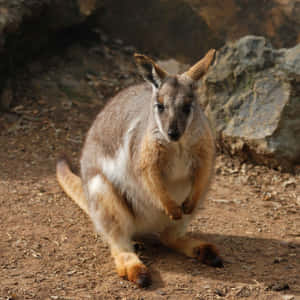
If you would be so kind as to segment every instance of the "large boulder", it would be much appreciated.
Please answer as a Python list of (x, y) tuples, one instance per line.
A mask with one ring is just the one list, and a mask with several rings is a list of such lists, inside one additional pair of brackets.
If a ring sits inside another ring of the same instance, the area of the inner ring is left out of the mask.
[(291, 169), (294, 164), (300, 163), (300, 45), (290, 49), (274, 50), (269, 42), (263, 37), (247, 36), (234, 43), (226, 45), (218, 51), (217, 57), (214, 65), (210, 70), (199, 90), (202, 103), (216, 131), (216, 137), (222, 148), (227, 150), (233, 155), (238, 155), (244, 159), (250, 159), (274, 167), (279, 167), (285, 169)]
[[(86, 34), (87, 28), (81, 25), (97, 14), (102, 6), (102, 0), (66, 0), (62, 1), (58, 0), (0, 0), (0, 110), (7, 110), (12, 102), (13, 94), (12, 92), (13, 88), (12, 83), (16, 77), (17, 69), (43, 51), (55, 48), (55, 44), (60, 43), (61, 48), (73, 34), (73, 39), (77, 37), (81, 34)], [(77, 28), (72, 31), (67, 32), (63, 35), (59, 33), (73, 27)], [(83, 27), (80, 31), (79, 25)]]
[[(0, 0), (0, 51), (3, 51), (7, 46), (8, 39), (15, 34), (20, 38), (25, 32), (30, 37), (36, 33), (48, 33), (82, 23), (88, 17), (94, 13), (100, 6), (103, 1), (101, 0), (66, 0), (62, 1), (58, 0)], [(38, 44), (39, 40), (33, 40), (30, 42)]]
[[(300, 42), (300, 0), (270, 0), (262, 5), (260, 0), (245, 1), (235, 0), (213, 0), (209, 1), (195, 0), (156, 0), (148, 1), (132, 0), (128, 1), (118, 0), (22, 0), (0, 0), (0, 75), (11, 71), (19, 62), (23, 60), (26, 53), (35, 54), (40, 50), (52, 43), (50, 39), (57, 31), (81, 24), (86, 21), (93, 25), (100, 24), (111, 35), (122, 39), (142, 50), (148, 49), (152, 54), (158, 54), (162, 56), (171, 56), (191, 64), (205, 53), (210, 47), (218, 48), (228, 41), (233, 41), (247, 34), (257, 34), (267, 36), (276, 47), (291, 47)], [(75, 38), (81, 33), (77, 27), (73, 33)], [(82, 31), (87, 31), (84, 27)]]
[(161, 56), (172, 57), (187, 63), (193, 63), (210, 48), (219, 48), (229, 41), (234, 41), (246, 35), (259, 35), (266, 36), (276, 48), (292, 47), (300, 42), (300, 0), (270, 0), (266, 1), (256, 0), (247, 1), (235, 0), (212, 0), (208, 1), (198, 0), (154, 0), (148, 1), (132, 0), (128, 1), (120, 0), (103, 0), (105, 8), (99, 20), (102, 27), (111, 35), (119, 37), (141, 49), (146, 49)]

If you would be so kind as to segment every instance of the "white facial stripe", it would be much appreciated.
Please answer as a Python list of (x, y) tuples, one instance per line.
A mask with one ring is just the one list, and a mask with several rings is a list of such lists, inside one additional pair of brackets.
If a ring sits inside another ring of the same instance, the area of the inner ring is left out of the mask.
[[(165, 134), (165, 132), (163, 130), (160, 118), (159, 115), (158, 108), (155, 104), (154, 109), (154, 115), (157, 126), (159, 130), (159, 131), (165, 139), (169, 142), (171, 142), (170, 141), (167, 134)], [(152, 95), (152, 99), (156, 99), (157, 98), (157, 94), (158, 90), (153, 85)]]
[(156, 97), (157, 96), (157, 92), (158, 90), (155, 85), (151, 83), (152, 89), (152, 97)]
[(159, 130), (162, 135), (168, 142), (170, 141), (168, 136), (164, 131), (162, 127), (161, 121), (159, 117), (159, 114), (158, 109), (159, 108), (155, 107), (155, 113), (154, 111), (155, 119), (155, 120), (157, 124)]
[(152, 73), (153, 79), (155, 82), (155, 83), (157, 86), (154, 85), (156, 89), (157, 88), (161, 85), (161, 79), (156, 71), (154, 67), (152, 67)]

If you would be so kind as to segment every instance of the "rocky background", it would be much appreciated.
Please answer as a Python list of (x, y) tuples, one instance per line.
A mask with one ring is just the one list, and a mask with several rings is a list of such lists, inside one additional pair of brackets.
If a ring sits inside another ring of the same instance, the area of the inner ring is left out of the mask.
[[(291, 47), (300, 42), (299, 28), (300, 24), (300, 0), (272, 0), (266, 1), (214, 0), (210, 1), (188, 0), (155, 0), (143, 2), (136, 0), (125, 1), (117, 0), (113, 1), (103, 0), (1, 0), (0, 5), (0, 31), (1, 73), (9, 71), (8, 62), (11, 68), (22, 62), (25, 57), (32, 57), (41, 52), (47, 51), (55, 43), (61, 43), (72, 33), (74, 39), (86, 34), (98, 25), (114, 38), (120, 38), (142, 50), (146, 49), (161, 56), (172, 56), (191, 63), (211, 47), (219, 48), (226, 42), (236, 40), (246, 35), (261, 35), (267, 37), (276, 48)], [(71, 32), (65, 30), (73, 28)]]
[[(299, 163), (299, 80), (299, 54), (300, 48), (295, 46), (300, 42), (300, 0), (247, 1), (231, 0), (198, 1), (194, 0), (143, 1), (69, 0), (64, 1), (52, 0), (0, 0), (0, 110), (9, 112), (11, 107), (18, 103), (18, 87), (25, 69), (31, 72), (40, 71), (39, 57), (49, 57), (50, 61), (61, 55), (68, 46), (80, 41), (105, 44), (108, 38), (115, 41), (115, 45), (129, 54), (136, 50), (165, 59), (172, 57), (183, 63), (191, 64), (211, 48), (219, 49), (218, 62), (208, 76), (201, 91), (202, 100), (209, 113), (222, 149), (232, 154), (239, 154), (242, 159), (248, 158), (260, 163), (286, 170), (293, 170), (295, 164)], [(81, 98), (99, 97), (100, 90), (96, 93), (90, 91), (90, 87), (84, 88), (85, 80), (77, 82), (72, 72), (60, 80), (57, 74), (59, 85), (70, 93), (78, 93)], [(240, 38), (247, 35), (265, 36), (262, 38), (249, 37), (233, 43)], [(79, 64), (76, 68), (77, 74), (84, 73)], [(91, 73), (97, 75), (97, 70), (92, 67)], [(288, 50), (279, 50), (279, 48), (292, 48)]]

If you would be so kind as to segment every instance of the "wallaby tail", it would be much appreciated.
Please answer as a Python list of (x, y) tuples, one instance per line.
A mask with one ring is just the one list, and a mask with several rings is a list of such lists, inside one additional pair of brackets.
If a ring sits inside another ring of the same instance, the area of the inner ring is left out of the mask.
[(85, 196), (83, 190), (82, 185), (81, 178), (73, 173), (70, 168), (67, 158), (65, 156), (61, 156), (58, 160), (57, 162), (56, 169), (56, 173), (57, 179), (60, 185), (68, 196), (78, 204), (80, 208), (84, 210), (87, 214), (89, 214), (88, 209), (88, 204)]

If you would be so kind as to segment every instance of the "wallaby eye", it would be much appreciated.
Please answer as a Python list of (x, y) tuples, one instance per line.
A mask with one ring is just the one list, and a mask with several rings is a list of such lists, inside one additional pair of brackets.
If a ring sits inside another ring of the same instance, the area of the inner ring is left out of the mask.
[(161, 113), (164, 111), (165, 107), (162, 103), (156, 103), (156, 106), (160, 114)]
[(192, 106), (191, 104), (185, 104), (184, 106), (183, 104), (182, 110), (185, 114), (189, 114), (191, 110)]

